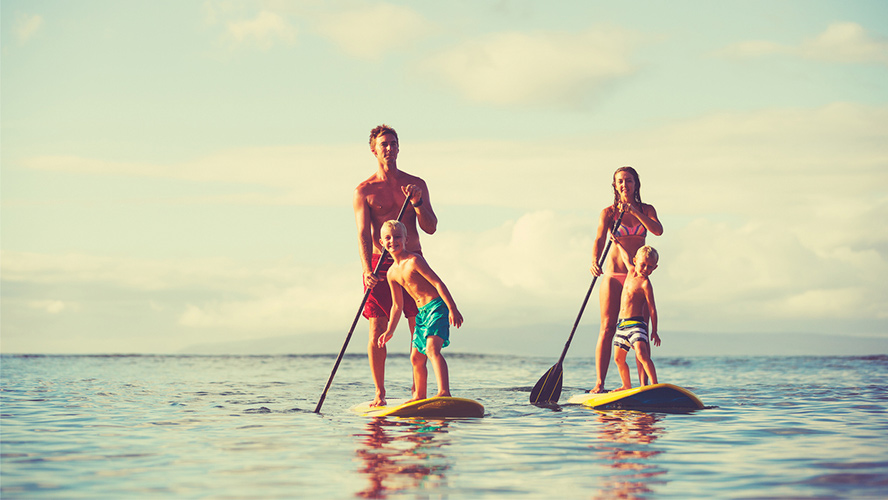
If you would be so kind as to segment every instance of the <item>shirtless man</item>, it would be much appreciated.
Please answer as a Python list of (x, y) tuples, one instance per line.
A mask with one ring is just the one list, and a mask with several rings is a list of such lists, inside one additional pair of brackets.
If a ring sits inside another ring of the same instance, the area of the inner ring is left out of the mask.
[[(365, 287), (372, 289), (362, 315), (369, 320), (368, 358), (377, 394), (370, 406), (385, 405), (384, 373), (387, 351), (385, 346), (379, 346), (378, 341), (388, 325), (388, 317), (392, 304), (391, 292), (384, 273), (392, 263), (389, 256), (382, 265), (378, 277), (373, 275), (373, 270), (383, 251), (380, 245), (381, 227), (386, 220), (396, 219), (405, 199), (409, 198), (411, 206), (405, 211), (401, 221), (406, 227), (407, 251), (421, 254), (421, 246), (417, 226), (430, 235), (436, 231), (437, 219), (432, 208), (426, 183), (420, 178), (399, 170), (397, 164), (399, 145), (397, 133), (388, 125), (380, 125), (370, 132), (370, 149), (378, 161), (377, 171), (355, 188), (353, 203), (358, 233), (360, 256), (363, 268), (363, 282)], [(413, 333), (417, 311), (414, 300), (406, 296), (404, 313)]]

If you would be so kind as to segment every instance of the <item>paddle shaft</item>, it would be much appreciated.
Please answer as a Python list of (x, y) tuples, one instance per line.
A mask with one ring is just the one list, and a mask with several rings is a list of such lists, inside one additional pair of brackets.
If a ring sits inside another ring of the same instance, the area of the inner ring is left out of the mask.
[[(594, 276), (585, 296), (574, 324), (557, 364), (562, 364), (584, 311), (593, 289), (597, 280), (598, 276)], [(607, 243), (598, 263), (599, 269), (600, 269), (604, 266), (604, 262), (611, 246), (612, 241), (609, 237)], [(624, 212), (620, 212), (619, 216), (615, 222), (612, 233), (614, 233), (620, 225)]]
[[(372, 288), (368, 287), (365, 291), (363, 298), (338, 356), (326, 385), (314, 411), (315, 413), (319, 413), (328, 391), (332, 384), (333, 379), (344, 355), (346, 350), (362, 312), (369, 298)], [(380, 257), (373, 271), (373, 275), (378, 277), (378, 273), (384, 261), (389, 254), (384, 248)], [(400, 221), (410, 201), (409, 195), (405, 200), (396, 219)]]

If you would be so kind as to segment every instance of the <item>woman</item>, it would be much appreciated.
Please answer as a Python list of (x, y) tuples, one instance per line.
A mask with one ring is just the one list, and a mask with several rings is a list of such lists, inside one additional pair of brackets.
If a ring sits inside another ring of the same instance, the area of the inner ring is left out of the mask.
[(596, 348), (596, 362), (597, 378), (595, 386), (590, 392), (595, 393), (605, 392), (604, 385), (612, 350), (612, 344), (619, 312), (622, 287), (628, 271), (617, 252), (609, 252), (605, 259), (603, 266), (598, 266), (608, 238), (621, 211), (624, 215), (614, 235), (631, 256), (644, 245), (647, 234), (662, 235), (663, 229), (655, 209), (652, 205), (642, 203), (640, 195), (641, 184), (637, 172), (631, 167), (620, 167), (613, 176), (614, 203), (602, 210), (596, 237), (591, 270), (593, 275), (602, 277), (599, 293), (601, 314), (601, 326)]

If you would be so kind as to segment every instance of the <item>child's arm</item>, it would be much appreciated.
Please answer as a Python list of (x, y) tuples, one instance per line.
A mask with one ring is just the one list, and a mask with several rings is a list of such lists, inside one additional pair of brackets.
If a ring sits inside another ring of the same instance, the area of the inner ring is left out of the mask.
[(401, 317), (403, 309), (403, 291), (401, 285), (396, 282), (390, 274), (387, 278), (392, 294), (392, 306), (386, 331), (379, 337), (377, 341), (378, 347), (382, 347), (392, 338)]
[(649, 279), (647, 279), (643, 287), (644, 294), (647, 302), (647, 306), (650, 314), (651, 328), (651, 340), (655, 346), (660, 346), (661, 340), (657, 333), (658, 329), (658, 321), (656, 305), (655, 303), (652, 285)]
[(456, 305), (448, 289), (444, 283), (430, 267), (424, 258), (416, 258), (416, 269), (427, 281), (435, 287), (449, 309), (449, 320), (451, 325), (459, 328), (463, 322), (463, 318)]

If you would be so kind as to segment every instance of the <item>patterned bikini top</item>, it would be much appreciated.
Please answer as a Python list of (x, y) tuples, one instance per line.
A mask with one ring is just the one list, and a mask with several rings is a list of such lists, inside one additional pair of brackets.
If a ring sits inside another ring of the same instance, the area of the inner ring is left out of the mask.
[(640, 221), (634, 226), (628, 226), (622, 223), (621, 223), (614, 234), (614, 236), (618, 237), (629, 236), (637, 236), (646, 237), (648, 231)]

